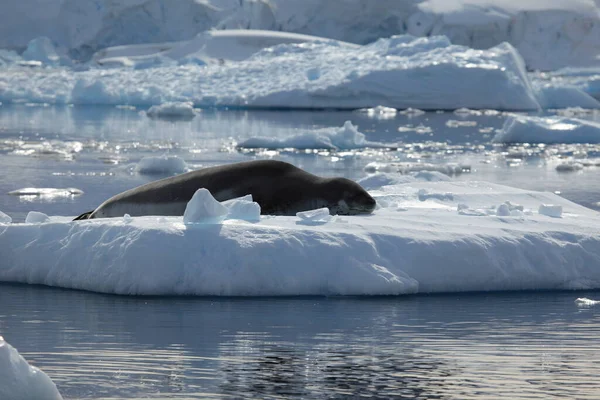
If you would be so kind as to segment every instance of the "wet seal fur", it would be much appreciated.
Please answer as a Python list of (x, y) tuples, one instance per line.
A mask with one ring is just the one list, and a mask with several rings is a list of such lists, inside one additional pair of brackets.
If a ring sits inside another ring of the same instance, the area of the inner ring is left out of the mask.
[(223, 201), (251, 194), (253, 198), (261, 207), (261, 214), (270, 215), (294, 215), (298, 212), (327, 207), (332, 215), (351, 215), (371, 213), (375, 208), (376, 202), (358, 183), (345, 178), (324, 178), (309, 173), (286, 162), (271, 160), (262, 160), (229, 164), (197, 170), (148, 183), (113, 196), (107, 200), (94, 210), (81, 215), (74, 220), (114, 217), (120, 217), (126, 214), (133, 216), (158, 215), (171, 216), (179, 216), (183, 215), (188, 202), (199, 188), (207, 188), (216, 200)]

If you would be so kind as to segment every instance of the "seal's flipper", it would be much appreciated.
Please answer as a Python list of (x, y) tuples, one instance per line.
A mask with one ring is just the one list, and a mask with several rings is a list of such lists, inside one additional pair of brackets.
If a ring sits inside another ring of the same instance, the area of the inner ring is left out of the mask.
[(87, 212), (80, 215), (73, 220), (73, 221), (89, 219), (89, 216), (93, 213), (93, 209), (92, 211)]

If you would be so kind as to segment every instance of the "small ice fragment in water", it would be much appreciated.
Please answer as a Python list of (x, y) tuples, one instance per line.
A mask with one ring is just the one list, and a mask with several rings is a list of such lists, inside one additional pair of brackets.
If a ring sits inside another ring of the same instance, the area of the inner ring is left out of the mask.
[(465, 121), (449, 120), (446, 122), (446, 126), (450, 128), (467, 127), (473, 127), (477, 125), (477, 121)]
[(600, 303), (600, 301), (587, 298), (577, 298), (575, 301), (575, 302), (578, 306), (587, 307), (596, 305)]
[(129, 223), (134, 219), (128, 214), (124, 214), (123, 218), (123, 222), (127, 224), (128, 223)]
[(538, 212), (539, 214), (557, 218), (560, 218), (562, 215), (562, 206), (558, 205), (543, 204), (539, 206)]
[(49, 221), (49, 217), (45, 214), (40, 212), (34, 211), (30, 211), (27, 216), (25, 222), (28, 223), (42, 223), (47, 222)]

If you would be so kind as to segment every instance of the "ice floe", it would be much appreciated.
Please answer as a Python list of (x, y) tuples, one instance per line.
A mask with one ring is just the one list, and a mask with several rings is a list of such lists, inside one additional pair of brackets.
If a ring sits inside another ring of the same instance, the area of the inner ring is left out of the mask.
[[(225, 208), (210, 212), (185, 225), (183, 217), (139, 217), (70, 221), (54, 217), (43, 223), (13, 223), (0, 225), (0, 281), (23, 282), (102, 292), (135, 295), (394, 295), (410, 293), (542, 289), (600, 289), (600, 218), (597, 213), (550, 193), (536, 192), (482, 182), (426, 182), (416, 181), (372, 188), (370, 192), (377, 200), (379, 207), (372, 215), (338, 217), (325, 220), (325, 212), (316, 211), (300, 216), (261, 216), (253, 222), (227, 218)], [(221, 222), (202, 223), (216, 216)]]

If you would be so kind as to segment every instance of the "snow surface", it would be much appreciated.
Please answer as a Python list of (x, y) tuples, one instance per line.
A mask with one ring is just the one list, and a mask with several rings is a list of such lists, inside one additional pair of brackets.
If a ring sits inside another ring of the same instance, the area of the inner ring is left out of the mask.
[[(523, 111), (562, 107), (600, 108), (600, 103), (573, 83), (561, 84), (538, 80), (532, 85), (520, 55), (509, 43), (503, 43), (488, 50), (480, 50), (454, 45), (445, 37), (416, 38), (408, 35), (380, 39), (370, 45), (360, 46), (320, 38), (263, 31), (236, 31), (207, 32), (190, 41), (179, 43), (126, 46), (104, 50), (95, 60), (103, 65), (122, 66), (114, 69), (59, 66), (49, 43), (40, 39), (32, 52), (37, 60), (15, 62), (8, 56), (0, 76), (0, 101), (13, 102), (65, 104), (155, 105), (146, 114), (151, 117), (192, 118), (196, 115), (193, 107), (280, 108), (358, 108), (378, 106), (367, 110), (367, 114), (379, 118), (391, 118), (396, 108), (406, 109), (405, 114), (417, 108), (428, 109), (482, 108)], [(45, 68), (31, 68), (30, 62), (43, 63)]]
[[(297, 44), (283, 44), (260, 51), (247, 60), (221, 65), (200, 66), (193, 64), (178, 66), (159, 66), (147, 69), (95, 69), (76, 71), (60, 68), (31, 69), (20, 67), (6, 68), (0, 76), (0, 101), (13, 102), (72, 103), (77, 104), (148, 105), (169, 102), (190, 102), (199, 107), (339, 108), (361, 108), (379, 105), (396, 108), (453, 109), (464, 107), (518, 110), (537, 110), (540, 106), (519, 54), (508, 44), (502, 44), (489, 50), (477, 50), (453, 45), (444, 37), (420, 38), (398, 36), (380, 40), (368, 46), (350, 47), (334, 41), (315, 41)], [(584, 107), (586, 104), (570, 104)]]
[(500, 143), (543, 143), (547, 144), (562, 143), (600, 143), (600, 124), (596, 122), (575, 118), (549, 117), (511, 116), (505, 122), (502, 130), (495, 135), (491, 142)]
[(53, 381), (41, 370), (28, 364), (26, 360), (19, 354), (17, 350), (8, 343), (0, 335), (0, 399), (5, 400), (62, 400), (62, 397), (58, 391)]
[(516, 47), (524, 56), (529, 68), (547, 70), (569, 65), (597, 65), (600, 51), (600, 19), (599, 4), (593, 0), (519, 0), (382, 0), (375, 2), (368, 0), (299, 1), (294, 0), (180, 0), (176, 2), (165, 0), (22, 0), (0, 2), (0, 47), (22, 51), (32, 39), (46, 35), (60, 51), (77, 59), (88, 59), (97, 51), (111, 46), (193, 40), (198, 33), (214, 28), (219, 29), (243, 28), (276, 30), (314, 35), (362, 44), (370, 43), (380, 38), (405, 33), (420, 36), (446, 35), (453, 43), (476, 48), (488, 48), (506, 41)]
[[(335, 217), (328, 221), (308, 221), (299, 217), (262, 216), (255, 222), (227, 219), (220, 223), (183, 224), (183, 217), (137, 217), (71, 221), (63, 217), (51, 217), (47, 223), (0, 224), (0, 281), (23, 282), (102, 292), (135, 295), (394, 295), (411, 293), (541, 289), (600, 289), (600, 215), (553, 194), (523, 190), (482, 182), (414, 182), (385, 186), (370, 192), (377, 200), (379, 207), (372, 215)], [(562, 207), (561, 218), (554, 218), (537, 212), (543, 204)], [(511, 216), (497, 210), (503, 203), (508, 207)]]

